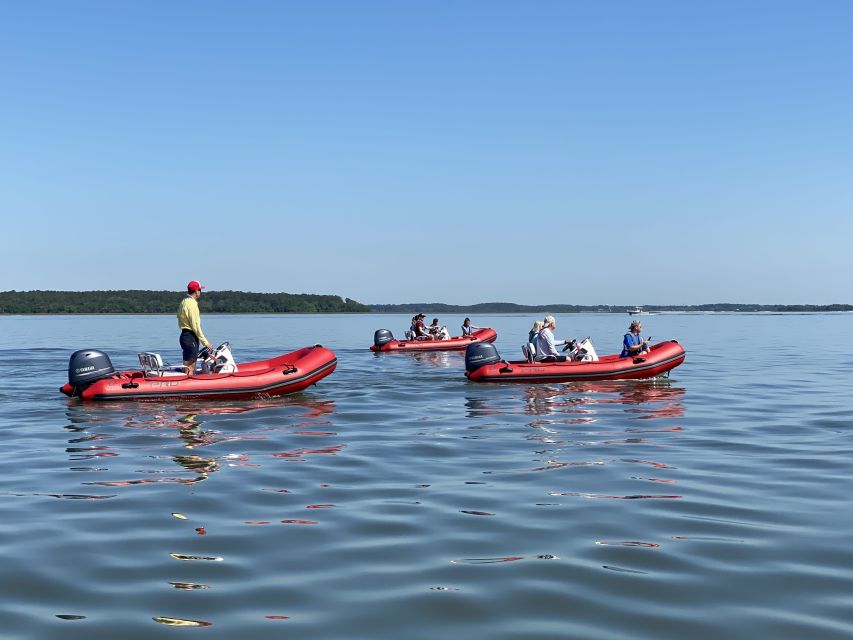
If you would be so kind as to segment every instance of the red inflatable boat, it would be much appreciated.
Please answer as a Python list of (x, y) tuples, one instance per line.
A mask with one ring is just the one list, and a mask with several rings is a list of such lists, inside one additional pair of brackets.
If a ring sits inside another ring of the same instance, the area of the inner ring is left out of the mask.
[(115, 372), (106, 354), (95, 350), (76, 351), (69, 365), (69, 381), (59, 389), (62, 393), (88, 401), (190, 399), (197, 400), (262, 398), (287, 394), (300, 391), (329, 375), (335, 370), (337, 361), (333, 352), (317, 344), (267, 360), (237, 364), (234, 372), (199, 374), (192, 377), (165, 367)]
[(443, 340), (395, 340), (390, 332), (386, 330), (378, 330), (375, 335), (374, 342), (370, 349), (375, 352), (404, 351), (432, 351), (465, 350), (470, 345), (476, 343), (490, 343), (496, 341), (497, 335), (492, 328), (483, 328), (473, 332), (470, 337), (458, 336)]
[(680, 365), (685, 359), (685, 349), (676, 341), (672, 340), (653, 345), (648, 353), (638, 357), (620, 358), (618, 354), (603, 356), (596, 361), (535, 362), (519, 361), (508, 362), (501, 360), (493, 346), (474, 348), (466, 352), (466, 375), (470, 380), (480, 382), (557, 382), (653, 378), (661, 375)]

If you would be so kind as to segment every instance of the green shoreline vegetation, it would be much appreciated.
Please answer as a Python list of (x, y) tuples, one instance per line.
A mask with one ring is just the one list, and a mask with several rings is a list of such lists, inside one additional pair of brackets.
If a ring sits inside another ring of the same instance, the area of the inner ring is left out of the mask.
[[(172, 291), (119, 290), (115, 291), (32, 291), (20, 292), (14, 291), (0, 292), (0, 314), (154, 314), (175, 313), (185, 293)], [(204, 312), (211, 313), (322, 313), (345, 312), (371, 312), (369, 307), (350, 299), (332, 295), (273, 293), (259, 293), (232, 291), (213, 291), (203, 294), (201, 305)]]
[[(579, 313), (583, 312), (626, 313), (634, 305), (525, 305), (497, 302), (460, 305), (437, 303), (376, 304), (368, 305), (334, 295), (241, 292), (237, 291), (211, 291), (203, 295), (203, 310), (208, 313), (432, 313), (484, 314), (489, 313)], [(127, 290), (110, 291), (0, 291), (0, 314), (157, 314), (174, 313), (184, 293), (171, 291)], [(811, 305), (773, 305), (722, 303), (697, 305), (644, 305), (643, 310), (647, 312), (773, 312), (777, 313), (818, 312), (853, 312), (853, 304)]]

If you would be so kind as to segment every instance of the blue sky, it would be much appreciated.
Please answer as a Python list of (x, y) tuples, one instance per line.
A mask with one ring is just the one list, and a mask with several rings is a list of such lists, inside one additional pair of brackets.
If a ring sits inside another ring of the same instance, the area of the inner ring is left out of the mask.
[(369, 303), (423, 301), (609, 304), (816, 303), (851, 302), (853, 218), (853, 3), (844, 1), (625, 2), (131, 2), (0, 3), (0, 211), (4, 240), (0, 261), (0, 290), (180, 289), (193, 278), (214, 289), (333, 293)]

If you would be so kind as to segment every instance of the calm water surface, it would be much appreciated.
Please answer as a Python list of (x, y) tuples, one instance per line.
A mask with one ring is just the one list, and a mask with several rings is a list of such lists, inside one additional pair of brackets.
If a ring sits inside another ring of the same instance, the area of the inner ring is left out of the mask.
[[(853, 638), (853, 376), (853, 314), (825, 315), (660, 315), (644, 318), (647, 332), (657, 339), (677, 338), (687, 349), (687, 362), (664, 381), (485, 386), (466, 382), (462, 354), (373, 354), (367, 350), (377, 327), (403, 333), (404, 316), (204, 316), (205, 331), (214, 342), (229, 340), (239, 363), (320, 342), (337, 352), (339, 364), (335, 374), (303, 393), (272, 401), (81, 405), (58, 394), (72, 350), (89, 347), (107, 350), (116, 366), (131, 366), (138, 351), (153, 350), (179, 361), (174, 317), (0, 317), (0, 350), (6, 375), (0, 389), (0, 559), (0, 634), (4, 639), (221, 638), (426, 639), (443, 638)], [(629, 316), (585, 314), (559, 316), (559, 337), (592, 337), (600, 354), (617, 351)], [(517, 358), (532, 316), (474, 317), (474, 323), (497, 328), (501, 355)], [(442, 320), (458, 331), (461, 317), (445, 315)]]

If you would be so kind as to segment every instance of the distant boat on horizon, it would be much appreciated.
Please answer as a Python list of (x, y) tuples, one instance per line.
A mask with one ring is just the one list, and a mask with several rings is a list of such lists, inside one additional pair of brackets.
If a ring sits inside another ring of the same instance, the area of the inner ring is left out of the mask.
[(651, 312), (646, 311), (645, 312), (641, 306), (636, 306), (628, 310), (628, 315), (651, 315)]

